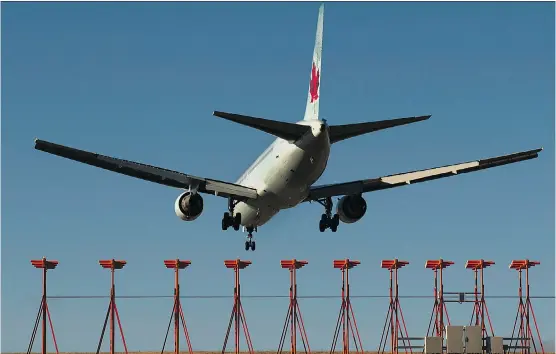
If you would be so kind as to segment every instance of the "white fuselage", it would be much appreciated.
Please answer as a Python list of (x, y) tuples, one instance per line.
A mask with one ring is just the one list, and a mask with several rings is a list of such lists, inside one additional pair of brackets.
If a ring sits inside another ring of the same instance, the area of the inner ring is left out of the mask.
[(235, 183), (257, 189), (258, 199), (245, 202), (239, 202), (234, 209), (235, 213), (241, 213), (241, 225), (246, 226), (258, 227), (267, 222), (282, 209), (290, 208), (299, 204), (307, 197), (310, 187), (322, 174), (326, 167), (330, 152), (330, 142), (327, 129), (322, 121), (318, 120), (297, 122), (298, 124), (311, 126), (312, 130), (296, 143), (291, 143), (285, 140), (278, 138), (267, 148)]

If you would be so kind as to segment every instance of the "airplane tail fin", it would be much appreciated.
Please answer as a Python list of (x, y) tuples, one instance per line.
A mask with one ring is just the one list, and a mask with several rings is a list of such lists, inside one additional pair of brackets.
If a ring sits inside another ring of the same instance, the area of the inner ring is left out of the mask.
[(319, 9), (315, 42), (313, 54), (308, 95), (304, 120), (318, 120), (319, 118), (320, 85), (321, 73), (321, 59), (322, 51), (323, 29), (324, 5), (323, 3)]

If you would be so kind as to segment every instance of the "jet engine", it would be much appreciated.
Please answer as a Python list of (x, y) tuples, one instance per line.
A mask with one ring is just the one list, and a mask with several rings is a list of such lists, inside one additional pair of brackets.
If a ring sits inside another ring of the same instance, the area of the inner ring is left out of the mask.
[(365, 214), (367, 206), (365, 200), (362, 196), (358, 195), (348, 195), (341, 198), (337, 204), (337, 214), (339, 215), (339, 219), (344, 223), (353, 223), (361, 219)]
[(175, 204), (175, 212), (177, 216), (181, 219), (185, 221), (193, 221), (202, 214), (203, 208), (203, 199), (201, 195), (197, 193), (193, 194), (190, 192), (184, 192), (176, 199)]

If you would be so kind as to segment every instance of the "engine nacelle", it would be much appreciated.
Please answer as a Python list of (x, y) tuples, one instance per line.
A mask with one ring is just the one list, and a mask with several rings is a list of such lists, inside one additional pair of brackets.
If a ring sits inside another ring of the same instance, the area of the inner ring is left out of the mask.
[(361, 219), (365, 214), (367, 206), (365, 200), (362, 196), (358, 195), (349, 195), (341, 198), (337, 204), (337, 211), (340, 220), (344, 223), (353, 223)]
[(181, 219), (185, 221), (193, 221), (202, 214), (203, 208), (203, 197), (199, 194), (193, 194), (190, 192), (184, 192), (176, 199), (175, 204), (175, 212), (177, 216)]

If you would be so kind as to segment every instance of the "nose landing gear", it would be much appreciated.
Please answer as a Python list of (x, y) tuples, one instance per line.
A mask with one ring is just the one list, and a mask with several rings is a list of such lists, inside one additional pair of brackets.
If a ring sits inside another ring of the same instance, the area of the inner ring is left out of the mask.
[(256, 245), (254, 240), (253, 239), (253, 231), (255, 231), (255, 228), (251, 226), (247, 227), (246, 228), (247, 233), (248, 231), (247, 239), (245, 243), (245, 249), (247, 252), (250, 248), (252, 251), (256, 251), (255, 250)]
[(323, 200), (318, 200), (319, 203), (325, 207), (325, 213), (321, 217), (319, 224), (319, 231), (324, 232), (328, 228), (330, 228), (332, 232), (336, 232), (339, 225), (339, 215), (337, 214), (332, 215), (333, 202), (331, 197), (328, 197)]

